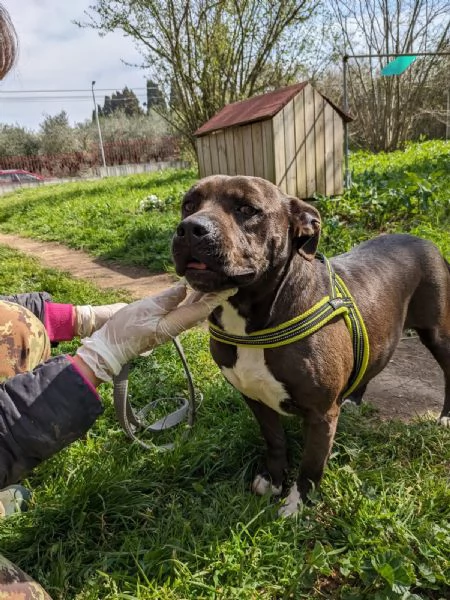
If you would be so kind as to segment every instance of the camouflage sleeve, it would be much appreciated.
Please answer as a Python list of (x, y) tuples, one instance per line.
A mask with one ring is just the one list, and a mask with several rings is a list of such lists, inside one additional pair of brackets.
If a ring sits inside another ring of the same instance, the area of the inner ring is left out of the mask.
[(26, 308), (30, 311), (44, 323), (45, 307), (45, 302), (52, 302), (52, 296), (46, 292), (31, 292), (29, 293), (25, 293), (5, 296), (0, 294), (0, 300), (2, 300), (20, 305)]
[(84, 435), (103, 411), (103, 406), (94, 388), (90, 386), (72, 364), (68, 356), (58, 356), (47, 361), (30, 372), (17, 375), (0, 384), (0, 489), (21, 480), (29, 471), (42, 462)]
[(19, 304), (0, 300), (0, 382), (10, 378), (19, 373), (30, 371), (50, 357), (50, 341), (44, 325), (30, 310)]
[(26, 308), (34, 314), (40, 321), (44, 322), (45, 310), (45, 302), (52, 302), (52, 296), (46, 292), (31, 292), (29, 293), (25, 293), (13, 295), (0, 295), (0, 300), (2, 300), (20, 305)]
[(0, 600), (51, 600), (51, 598), (40, 585), (18, 567), (1, 555), (0, 556)]

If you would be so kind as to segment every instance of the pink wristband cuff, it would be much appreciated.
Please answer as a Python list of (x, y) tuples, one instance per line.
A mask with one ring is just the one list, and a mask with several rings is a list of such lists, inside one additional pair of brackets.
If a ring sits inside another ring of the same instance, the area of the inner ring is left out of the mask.
[(45, 307), (44, 324), (51, 342), (70, 341), (75, 337), (74, 322), (74, 306), (71, 304), (62, 304), (49, 302), (45, 302)]
[(79, 369), (75, 362), (74, 361), (72, 356), (70, 355), (66, 355), (66, 358), (70, 361), (73, 368), (82, 378), (85, 383), (90, 389), (95, 396), (99, 399), (100, 399), (100, 397), (95, 387), (91, 381), (87, 379)]

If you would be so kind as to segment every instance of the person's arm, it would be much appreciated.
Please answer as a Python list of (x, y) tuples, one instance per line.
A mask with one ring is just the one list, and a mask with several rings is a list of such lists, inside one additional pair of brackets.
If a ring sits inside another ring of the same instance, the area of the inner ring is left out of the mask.
[(178, 284), (160, 294), (127, 305), (116, 313), (98, 330), (90, 337), (83, 340), (75, 356), (61, 356), (53, 358), (30, 372), (15, 376), (0, 385), (0, 488), (17, 482), (33, 468), (75, 440), (83, 436), (104, 409), (95, 388), (103, 381), (109, 381), (133, 358), (147, 350), (169, 340), (203, 320), (234, 291), (229, 290), (221, 294), (208, 294), (191, 303), (178, 306), (185, 299), (186, 289), (183, 284)]
[(44, 324), (51, 343), (56, 344), (62, 341), (69, 341), (76, 337), (86, 337), (90, 335), (115, 313), (127, 304), (119, 303), (95, 306), (89, 305), (77, 305), (53, 302), (51, 294), (44, 292), (30, 292), (13, 295), (0, 295), (0, 300), (18, 304), (29, 310)]
[(46, 292), (31, 292), (29, 293), (25, 293), (10, 295), (0, 295), (0, 300), (10, 302), (21, 305), (31, 311), (41, 322), (45, 324), (45, 304), (52, 301), (52, 296)]
[(94, 386), (89, 384), (82, 371), (75, 367), (68, 356), (60, 356), (51, 359), (31, 372), (17, 375), (0, 385), (0, 488), (17, 482), (34, 467), (86, 433), (99, 415), (104, 411)]

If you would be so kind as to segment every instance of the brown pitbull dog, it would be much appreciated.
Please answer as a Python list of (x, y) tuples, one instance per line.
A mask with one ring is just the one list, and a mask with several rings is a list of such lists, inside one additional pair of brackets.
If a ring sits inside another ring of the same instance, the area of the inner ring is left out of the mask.
[[(194, 289), (205, 292), (237, 287), (239, 291), (211, 314), (211, 323), (231, 334), (243, 336), (275, 327), (304, 313), (330, 293), (330, 275), (325, 264), (315, 257), (320, 235), (320, 215), (314, 207), (294, 197), (287, 196), (268, 181), (255, 177), (218, 175), (202, 179), (186, 193), (182, 207), (182, 218), (173, 240), (172, 251), (177, 273), (184, 276)], [(301, 340), (274, 348), (242, 347), (211, 339), (212, 356), (229, 382), (241, 392), (258, 421), (267, 445), (266, 463), (251, 485), (254, 492), (280, 494), (287, 465), (286, 441), (280, 417), (285, 414), (303, 417), (305, 434), (304, 449), (299, 474), (280, 510), (281, 515), (294, 514), (312, 487), (319, 484), (332, 446), (341, 405), (355, 363), (351, 335), (343, 317), (336, 316), (324, 326)], [(440, 423), (450, 427), (450, 268), (434, 245), (428, 241), (409, 235), (381, 235), (331, 260), (331, 265), (346, 285), (364, 321), (370, 345), (368, 364), (355, 392), (356, 398), (361, 396), (368, 382), (386, 366), (406, 328), (413, 328), (444, 371), (446, 392)]]

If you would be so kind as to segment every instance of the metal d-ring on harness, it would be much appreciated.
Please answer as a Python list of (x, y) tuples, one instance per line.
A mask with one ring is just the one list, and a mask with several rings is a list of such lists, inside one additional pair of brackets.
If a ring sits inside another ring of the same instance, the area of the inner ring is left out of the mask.
[(209, 327), (210, 334), (213, 339), (226, 344), (256, 348), (274, 348), (289, 344), (302, 339), (314, 333), (337, 316), (343, 317), (351, 335), (354, 357), (354, 366), (346, 389), (342, 394), (343, 399), (358, 387), (364, 375), (369, 360), (369, 342), (365, 325), (357, 307), (348, 289), (342, 279), (337, 275), (326, 257), (318, 253), (315, 257), (325, 264), (329, 275), (330, 283), (330, 294), (322, 299), (306, 312), (299, 316), (276, 327), (253, 332), (247, 335), (237, 335), (231, 334), (210, 322)]
[[(167, 450), (174, 448), (174, 443), (160, 444), (147, 444), (137, 437), (136, 432), (141, 431), (156, 434), (176, 426), (186, 419), (188, 427), (186, 433), (190, 431), (195, 419), (196, 407), (196, 392), (188, 365), (181, 344), (178, 339), (174, 337), (173, 342), (180, 358), (184, 369), (188, 387), (188, 399), (179, 396), (172, 399), (178, 403), (178, 408), (164, 417), (152, 423), (147, 420), (148, 413), (157, 406), (162, 399), (156, 400), (149, 403), (137, 412), (133, 410), (128, 398), (128, 387), (129, 365), (124, 366), (118, 376), (114, 378), (113, 398), (116, 416), (127, 436), (146, 449)], [(201, 394), (197, 394), (201, 400)]]

